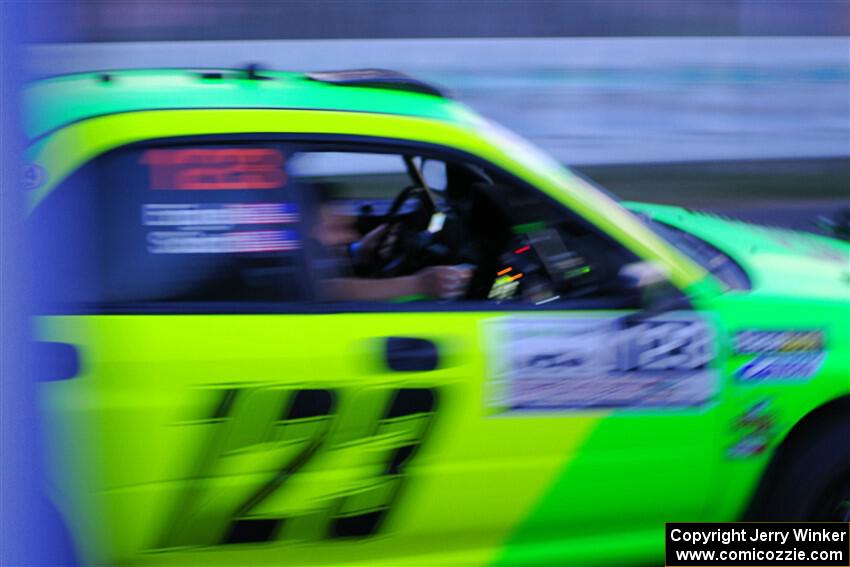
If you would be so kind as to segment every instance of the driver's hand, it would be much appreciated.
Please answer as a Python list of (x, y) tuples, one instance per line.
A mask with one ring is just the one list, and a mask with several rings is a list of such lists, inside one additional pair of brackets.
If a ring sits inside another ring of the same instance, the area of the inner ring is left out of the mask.
[(421, 293), (429, 297), (445, 299), (453, 299), (462, 297), (465, 293), (474, 271), (466, 265), (460, 266), (435, 266), (426, 268), (416, 273)]
[[(387, 259), (394, 247), (398, 238), (398, 224), (388, 229), (388, 225), (383, 224), (368, 232), (358, 243), (356, 255), (354, 259), (355, 263), (364, 264), (372, 261), (375, 257), (376, 251), (379, 258)], [(381, 250), (376, 250), (383, 234), (388, 230), (390, 231), (381, 246)]]

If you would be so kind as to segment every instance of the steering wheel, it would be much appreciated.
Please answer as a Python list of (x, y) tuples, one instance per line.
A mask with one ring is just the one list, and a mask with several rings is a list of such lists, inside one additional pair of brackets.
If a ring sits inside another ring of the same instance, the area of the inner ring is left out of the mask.
[[(427, 227), (429, 220), (436, 209), (426, 190), (420, 186), (414, 185), (403, 189), (394, 199), (386, 215), (383, 223), (386, 227), (380, 235), (374, 248), (373, 257), (368, 270), (373, 277), (393, 277), (404, 273), (412, 263), (419, 248), (420, 235)], [(402, 206), (413, 198), (416, 202), (413, 215), (402, 215)], [(390, 242), (391, 235), (395, 240)]]

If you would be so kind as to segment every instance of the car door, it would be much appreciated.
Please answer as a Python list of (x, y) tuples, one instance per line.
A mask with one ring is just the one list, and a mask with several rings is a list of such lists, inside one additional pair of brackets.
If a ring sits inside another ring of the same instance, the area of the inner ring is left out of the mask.
[[(42, 376), (51, 490), (86, 563), (205, 564), (213, 553), (218, 561), (299, 564), (362, 561), (395, 565), (429, 556), (469, 564), (488, 562), (547, 479), (551, 463), (535, 463), (534, 457), (558, 452), (519, 449), (528, 443), (524, 429), (483, 422), (479, 390), (484, 372), (476, 335), (481, 313), (450, 313), (441, 307), (428, 313), (387, 312), (383, 305), (338, 307), (311, 304), (301, 197), (287, 178), (288, 147), (276, 143), (201, 139), (144, 143), (110, 152), (83, 166), (45, 198), (31, 216), (33, 252), (40, 259), (41, 301), (36, 322), (39, 344), (67, 363)], [(504, 467), (505, 446), (521, 468)], [(500, 497), (514, 482), (508, 501)]]
[[(206, 563), (213, 553), (223, 562), (313, 564), (348, 562), (474, 564), (576, 555), (583, 538), (638, 529), (653, 531), (669, 516), (699, 514), (710, 474), (712, 439), (717, 430), (710, 373), (684, 374), (664, 357), (687, 346), (669, 347), (669, 334), (706, 333), (703, 316), (681, 312), (631, 325), (623, 317), (639, 310), (596, 301), (530, 303), (521, 301), (315, 303), (310, 228), (302, 223), (307, 199), (286, 168), (293, 150), (274, 141), (204, 140), (140, 144), (99, 157), (54, 191), (33, 215), (37, 255), (44, 260), (44, 297), (64, 300), (43, 305), (38, 327), (41, 342), (70, 346), (79, 361), (72, 379), (49, 382), (43, 388), (55, 496), (87, 560), (172, 564)], [(630, 356), (662, 365), (655, 369), (679, 396), (629, 397), (622, 393), (635, 371), (623, 370), (618, 387), (599, 389), (608, 360), (575, 359), (582, 343), (592, 353), (600, 341), (623, 342)], [(519, 392), (531, 379), (540, 383), (528, 392)], [(537, 389), (559, 394), (535, 399)], [(655, 339), (634, 347), (651, 330)]]

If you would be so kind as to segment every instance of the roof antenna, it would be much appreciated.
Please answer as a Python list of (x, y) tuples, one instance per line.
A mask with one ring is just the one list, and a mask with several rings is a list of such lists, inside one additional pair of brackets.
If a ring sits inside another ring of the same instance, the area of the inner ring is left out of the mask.
[(249, 63), (244, 68), (246, 75), (246, 80), (267, 80), (271, 78), (259, 74), (259, 71), (263, 70), (263, 67), (256, 63)]

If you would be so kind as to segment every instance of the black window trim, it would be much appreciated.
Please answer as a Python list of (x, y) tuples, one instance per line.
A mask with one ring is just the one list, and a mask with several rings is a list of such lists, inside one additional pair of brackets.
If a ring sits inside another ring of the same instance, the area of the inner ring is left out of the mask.
[(257, 302), (245, 301), (215, 302), (149, 302), (67, 305), (57, 304), (40, 309), (34, 314), (39, 316), (82, 315), (173, 315), (177, 314), (217, 316), (262, 315), (320, 315), (378, 313), (487, 312), (509, 313), (526, 312), (590, 311), (594, 310), (617, 311), (632, 311), (640, 309), (637, 296), (617, 298), (592, 298), (570, 299), (539, 304), (520, 302), (515, 303), (475, 300), (438, 300), (399, 302), (360, 301), (330, 302), (311, 301), (307, 302)]

